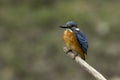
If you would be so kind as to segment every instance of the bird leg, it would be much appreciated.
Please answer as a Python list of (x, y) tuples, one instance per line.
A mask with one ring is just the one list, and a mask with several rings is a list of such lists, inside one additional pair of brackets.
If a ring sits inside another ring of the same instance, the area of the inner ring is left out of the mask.
[(72, 49), (68, 49), (70, 50), (66, 51), (66, 55), (67, 54), (70, 52), (72, 52)]
[(76, 56), (78, 56), (77, 52), (72, 59), (75, 60)]

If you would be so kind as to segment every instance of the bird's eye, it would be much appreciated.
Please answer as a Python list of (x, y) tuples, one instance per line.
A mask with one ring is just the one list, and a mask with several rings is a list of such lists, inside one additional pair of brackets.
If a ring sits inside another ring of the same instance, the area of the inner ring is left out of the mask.
[(67, 25), (68, 28), (77, 27), (76, 25)]
[(69, 29), (70, 28), (74, 27), (72, 25), (68, 25)]

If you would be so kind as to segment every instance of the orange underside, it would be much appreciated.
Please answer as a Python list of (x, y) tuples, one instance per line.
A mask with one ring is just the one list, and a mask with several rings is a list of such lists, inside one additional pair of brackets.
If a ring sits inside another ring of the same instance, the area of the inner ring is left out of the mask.
[(74, 33), (68, 30), (65, 30), (63, 36), (64, 44), (65, 42), (66, 46), (79, 54), (80, 54), (81, 58), (85, 60), (85, 55), (82, 50), (79, 43), (77, 41), (75, 37)]

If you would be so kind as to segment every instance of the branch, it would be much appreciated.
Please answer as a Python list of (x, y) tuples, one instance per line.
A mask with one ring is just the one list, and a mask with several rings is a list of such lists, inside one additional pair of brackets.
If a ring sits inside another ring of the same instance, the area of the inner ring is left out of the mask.
[(97, 79), (95, 80), (107, 80), (105, 77), (96, 70), (85, 61), (78, 56), (76, 56), (76, 57), (74, 56), (76, 55), (72, 52), (68, 52), (68, 48), (64, 47), (64, 52), (68, 54), (67, 55), (73, 59), (74, 58), (75, 57), (75, 58), (75, 60), (79, 65), (93, 76)]

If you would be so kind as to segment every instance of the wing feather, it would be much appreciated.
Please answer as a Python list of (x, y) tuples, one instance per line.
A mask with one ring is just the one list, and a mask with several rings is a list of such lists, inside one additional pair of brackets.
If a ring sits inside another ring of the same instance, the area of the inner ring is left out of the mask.
[(81, 47), (83, 51), (83, 52), (87, 54), (87, 50), (88, 46), (87, 38), (86, 38), (85, 34), (77, 30), (73, 31), (75, 32), (75, 35), (77, 40)]

